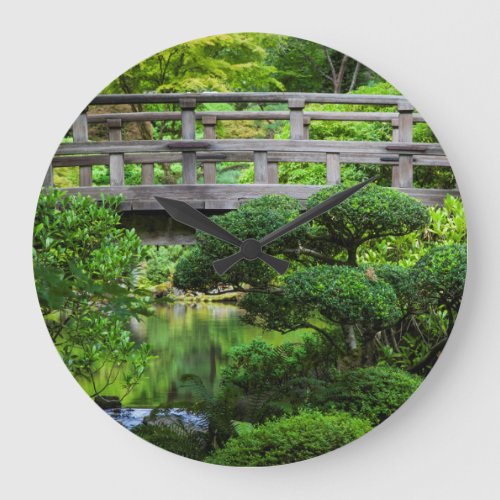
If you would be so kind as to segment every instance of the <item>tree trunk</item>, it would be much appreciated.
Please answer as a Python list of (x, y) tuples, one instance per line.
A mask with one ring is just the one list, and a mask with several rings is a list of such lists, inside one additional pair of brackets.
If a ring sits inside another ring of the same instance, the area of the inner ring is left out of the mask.
[(351, 81), (351, 82), (348, 93), (349, 92), (351, 92), (355, 89), (359, 72), (360, 68), (360, 62), (356, 62), (356, 64)]
[(348, 252), (347, 265), (354, 267), (357, 267), (357, 248), (348, 248), (347, 251)]
[(347, 325), (343, 328), (344, 330), (345, 335), (346, 339), (346, 342), (350, 350), (353, 351), (357, 348), (357, 342), (353, 325)]
[(342, 91), (342, 85), (348, 60), (349, 60), (348, 56), (344, 55), (341, 62), (340, 66), (335, 83), (335, 93), (341, 93)]

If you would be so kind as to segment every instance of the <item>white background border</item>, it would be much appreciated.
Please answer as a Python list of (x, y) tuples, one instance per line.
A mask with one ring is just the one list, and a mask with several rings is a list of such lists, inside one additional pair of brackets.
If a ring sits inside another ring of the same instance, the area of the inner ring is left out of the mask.
[[(176, 498), (185, 499), (301, 499), (312, 498), (365, 499), (491, 499), (499, 495), (500, 435), (499, 430), (500, 332), (498, 316), (500, 306), (499, 225), (499, 72), (500, 22), (498, 2), (482, 0), (472, 2), (427, 0), (412, 2), (378, 0), (281, 2), (268, 0), (181, 2), (84, 1), (4, 2), (1, 17), (1, 192), (3, 237), (0, 304), (2, 308), (0, 446), (0, 491), (6, 499)], [(99, 90), (128, 67), (162, 49), (206, 35), (241, 31), (260, 31), (304, 37), (350, 54), (388, 79), (417, 107), (437, 134), (454, 167), (466, 207), (469, 235), (469, 261), (466, 291), (455, 330), (440, 360), (419, 391), (388, 421), (358, 441), (334, 453), (299, 464), (265, 469), (232, 469), (198, 463), (169, 454), (137, 438), (110, 419), (90, 401), (66, 370), (47, 336), (34, 293), (30, 251), (32, 222), (38, 190), (55, 147), (77, 114)]]

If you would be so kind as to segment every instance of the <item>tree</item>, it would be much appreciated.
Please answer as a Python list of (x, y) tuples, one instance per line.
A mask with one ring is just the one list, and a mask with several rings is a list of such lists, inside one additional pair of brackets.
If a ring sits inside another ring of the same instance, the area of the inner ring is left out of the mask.
[[(312, 237), (309, 242), (310, 246), (321, 254), (325, 260), (333, 258), (332, 251), (336, 254), (336, 247), (343, 247), (347, 253), (346, 265), (357, 266), (357, 252), (360, 245), (373, 239), (378, 239), (389, 236), (402, 236), (422, 228), (428, 223), (429, 217), (428, 212), (424, 205), (415, 199), (389, 188), (384, 188), (373, 184), (364, 188), (341, 204), (315, 220)], [(311, 197), (308, 201), (308, 208), (315, 206), (334, 194), (346, 189), (344, 184), (323, 189)]]
[(51, 337), (66, 365), (75, 377), (88, 381), (93, 391), (92, 396), (100, 395), (117, 381), (122, 383), (122, 398), (136, 385), (143, 373), (149, 358), (149, 348), (145, 343), (137, 348), (132, 340), (129, 325), (130, 319), (148, 313), (148, 300), (135, 285), (137, 268), (144, 256), (144, 251), (139, 237), (132, 231), (119, 228), (120, 217), (117, 210), (120, 198), (106, 197), (98, 204), (90, 198), (81, 196), (71, 197), (60, 191), (51, 191), (40, 194), (35, 220), (33, 243), (33, 259), (36, 287), (40, 303)]
[(274, 45), (268, 50), (268, 61), (277, 68), (277, 77), (285, 86), (288, 91), (307, 92), (333, 92), (338, 93), (352, 91), (359, 86), (381, 78), (372, 71), (346, 55), (332, 49), (310, 41), (292, 37), (281, 36), (276, 39)]
[(148, 58), (128, 70), (106, 87), (105, 92), (133, 93), (152, 92), (168, 93), (175, 92), (237, 91), (257, 91), (284, 90), (283, 85), (274, 76), (276, 70), (273, 66), (266, 63), (266, 51), (264, 41), (269, 36), (256, 33), (239, 33), (220, 35), (198, 39), (167, 49)]
[[(212, 261), (235, 251), (232, 247), (204, 234), (198, 236), (198, 245), (181, 259), (176, 269), (173, 283), (180, 288), (194, 289), (215, 293), (236, 289), (247, 292), (240, 304), (245, 311), (243, 319), (248, 323), (285, 333), (303, 328), (315, 331), (340, 353), (348, 348), (361, 354), (362, 362), (370, 364), (375, 358), (375, 333), (398, 323), (404, 314), (396, 290), (391, 284), (367, 269), (357, 267), (356, 255), (358, 247), (366, 241), (391, 235), (402, 235), (423, 227), (428, 219), (427, 209), (419, 202), (395, 190), (372, 185), (367, 187), (313, 222), (287, 235), (265, 249), (272, 254), (283, 255), (292, 260), (292, 266), (284, 280), (261, 262), (240, 262), (221, 278), (212, 270)], [(297, 216), (299, 211), (299, 204), (291, 198), (276, 195), (247, 202), (239, 210), (214, 219), (220, 224), (241, 239), (251, 237), (260, 238)], [(309, 199), (308, 206), (314, 206), (346, 186), (334, 186), (320, 191)], [(343, 334), (339, 335), (339, 325)]]

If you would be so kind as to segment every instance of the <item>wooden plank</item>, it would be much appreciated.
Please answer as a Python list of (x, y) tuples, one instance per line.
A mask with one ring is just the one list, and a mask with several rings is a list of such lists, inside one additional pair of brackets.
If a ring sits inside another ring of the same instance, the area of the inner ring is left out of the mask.
[[(78, 117), (73, 124), (72, 128), (73, 138), (74, 143), (88, 143), (88, 126), (86, 113), (84, 110)], [(92, 166), (80, 166), (79, 171), (79, 182), (80, 186), (92, 186)]]
[(303, 123), (304, 124), (303, 131), (303, 137), (301, 137), (305, 140), (309, 140), (310, 139), (309, 135), (311, 119), (309, 116), (304, 116)]
[(268, 184), (268, 170), (267, 151), (255, 151), (254, 156), (254, 183), (259, 184)]
[[(399, 117), (398, 118), (398, 140), (399, 142), (387, 147), (388, 150), (399, 150), (404, 152), (406, 150), (402, 147), (402, 143), (412, 143), (413, 139), (413, 122), (412, 118), (413, 108), (408, 102), (398, 104)], [(393, 180), (395, 187), (411, 188), (413, 184), (413, 159), (411, 154), (401, 154), (400, 152), (398, 166), (396, 172), (393, 172)], [(413, 145), (412, 144), (408, 146), (408, 151), (410, 151)]]
[[(215, 115), (204, 115), (202, 118), (202, 122), (204, 129), (204, 139), (216, 139), (216, 127), (217, 119)], [(202, 162), (203, 169), (204, 183), (207, 184), (212, 184), (216, 183), (216, 162)]]
[[(133, 210), (163, 210), (153, 197), (158, 196), (168, 197), (188, 202), (197, 208), (204, 208), (207, 202), (242, 201), (270, 194), (285, 194), (301, 200), (305, 200), (325, 186), (312, 186), (281, 184), (247, 184), (235, 185), (216, 184), (212, 185), (169, 185), (93, 187), (65, 188), (64, 191), (71, 195), (78, 193), (90, 196), (99, 201), (101, 194), (121, 195), (125, 197), (122, 209), (128, 211)], [(459, 190), (424, 189), (408, 188), (397, 188), (402, 192), (419, 199), (430, 205), (441, 203), (446, 193), (455, 196), (460, 196)]]
[(278, 184), (279, 182), (279, 167), (278, 162), (269, 162), (268, 160), (268, 183), (271, 184)]
[(341, 180), (340, 159), (340, 153), (330, 153), (326, 155), (326, 184), (340, 184)]
[[(196, 136), (196, 127), (195, 114), (194, 110), (196, 106), (196, 99), (190, 98), (183, 98), (178, 101), (181, 107), (182, 135), (183, 139), (193, 140)], [(182, 178), (184, 184), (196, 184), (196, 152), (182, 152)]]
[(178, 103), (183, 99), (195, 99), (198, 103), (231, 102), (235, 103), (248, 102), (260, 103), (275, 102), (287, 102), (291, 99), (304, 99), (306, 103), (345, 104), (398, 105), (399, 102), (408, 102), (404, 97), (395, 95), (346, 94), (324, 93), (271, 92), (209, 92), (205, 93), (184, 93), (174, 94), (170, 93), (124, 94), (100, 94), (92, 100), (91, 105), (114, 104), (136, 104), (159, 103)]
[(134, 141), (61, 144), (56, 153), (57, 155), (119, 153), (160, 152), (170, 150), (195, 150), (199, 148), (205, 151), (216, 151), (220, 152), (237, 151), (252, 151), (285, 152), (366, 153), (386, 155), (390, 147), (391, 153), (396, 154), (400, 151), (406, 154), (413, 152), (445, 156), (440, 144), (428, 143), (414, 143), (410, 146), (408, 143), (341, 141), (319, 140), (315, 141), (307, 140), (239, 139), (225, 139), (223, 140), (208, 140), (198, 141), (194, 140), (172, 141)]
[[(399, 118), (397, 117), (391, 120), (392, 134), (392, 142), (399, 142)], [(397, 162), (392, 168), (392, 173), (391, 186), (398, 186), (399, 182), (399, 158), (397, 158)]]
[(53, 178), (53, 169), (52, 164), (50, 164), (46, 173), (44, 179), (42, 186), (45, 188), (51, 187), (54, 185)]
[(304, 115), (305, 99), (299, 99), (295, 98), (293, 99), (289, 99), (288, 104), (290, 111), (290, 138), (293, 140), (300, 140), (304, 138)]
[(150, 163), (144, 163), (142, 164), (141, 173), (141, 183), (144, 185), (153, 185), (154, 183), (154, 164)]
[[(110, 173), (110, 184), (113, 186), (119, 186), (124, 184), (124, 153), (120, 154), (111, 154), (109, 159)], [(122, 134), (121, 130), (122, 124), (122, 120), (114, 118), (106, 121), (109, 129), (109, 140), (113, 142), (117, 142), (122, 140)]]
[[(162, 163), (177, 163), (182, 161), (182, 152), (165, 152), (163, 153), (131, 153), (125, 154), (125, 164)], [(306, 152), (269, 152), (268, 157), (268, 163), (291, 162), (307, 162), (326, 163), (326, 153)], [(109, 155), (91, 155), (85, 156), (77, 155), (75, 156), (55, 156), (52, 161), (54, 168), (84, 165), (109, 165)], [(353, 163), (392, 164), (397, 165), (399, 156), (392, 154), (385, 154), (341, 153), (340, 158), (341, 163)], [(231, 151), (226, 153), (197, 152), (196, 156), (198, 161), (213, 162), (224, 160), (230, 162), (253, 162), (253, 152), (246, 152)], [(430, 155), (413, 155), (413, 161), (414, 165), (450, 167), (449, 162), (445, 156)]]
[[(384, 122), (390, 122), (398, 117), (398, 113), (392, 112), (316, 112), (304, 112), (304, 120), (339, 121)], [(218, 120), (227, 121), (236, 120), (240, 121), (277, 120), (290, 120), (290, 113), (287, 111), (218, 111), (214, 112), (195, 112), (195, 120), (202, 120), (207, 116), (213, 116)], [(161, 121), (181, 121), (181, 112), (129, 112), (127, 113), (116, 113), (88, 114), (87, 119), (89, 124), (102, 123), (106, 123), (108, 119), (116, 118), (126, 122)], [(413, 122), (424, 122), (424, 119), (419, 114), (413, 113)]]

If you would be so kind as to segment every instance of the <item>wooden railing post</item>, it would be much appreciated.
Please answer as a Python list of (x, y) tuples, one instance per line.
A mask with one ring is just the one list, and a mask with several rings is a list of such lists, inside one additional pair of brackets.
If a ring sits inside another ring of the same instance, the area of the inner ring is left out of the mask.
[[(396, 118), (391, 120), (392, 132), (392, 141), (394, 142), (398, 142), (399, 140), (399, 120), (400, 119)], [(395, 187), (398, 185), (399, 180), (399, 165), (394, 165), (392, 168), (392, 186)]]
[[(398, 142), (411, 143), (413, 139), (413, 107), (408, 101), (403, 101), (398, 104), (398, 111), (399, 115), (398, 120)], [(396, 187), (410, 188), (413, 184), (413, 155), (409, 154), (399, 154), (399, 159), (396, 175), (393, 175), (393, 186)]]
[(334, 184), (338, 184), (341, 182), (340, 159), (340, 153), (326, 153), (326, 184), (330, 185)]
[[(115, 154), (110, 154), (109, 158), (110, 176), (110, 186), (120, 186), (124, 185), (124, 157), (123, 153), (119, 153)], [(109, 130), (109, 140), (114, 142), (122, 140), (122, 134), (121, 130), (122, 124), (122, 119), (108, 119), (107, 123)]]
[(53, 171), (52, 162), (49, 166), (49, 167), (44, 178), (43, 185), (41, 185), (45, 188), (51, 187), (54, 185), (53, 180)]
[[(203, 115), (202, 118), (202, 122), (204, 129), (204, 139), (216, 139), (216, 125), (217, 119), (215, 115)], [(216, 184), (216, 162), (203, 162), (203, 166), (204, 184)]]
[[(88, 142), (88, 134), (87, 109), (85, 109), (78, 117), (73, 124), (72, 128), (73, 136), (73, 142), (77, 143), (81, 143)], [(79, 186), (92, 186), (92, 166), (79, 166)]]
[(150, 163), (144, 163), (142, 164), (141, 173), (141, 184), (146, 185), (153, 185), (154, 183), (154, 164)]
[(308, 116), (304, 116), (303, 121), (304, 125), (303, 134), (303, 139), (305, 140), (309, 140), (310, 137), (309, 132), (309, 127), (311, 122), (311, 118)]
[(254, 183), (259, 184), (268, 184), (268, 170), (267, 151), (254, 151)]
[[(181, 109), (182, 139), (188, 140), (192, 140), (196, 138), (196, 126), (195, 115), (196, 99), (192, 98), (180, 98), (179, 102)], [(182, 164), (183, 184), (196, 184), (196, 152), (189, 151), (182, 153)]]
[(297, 139), (304, 139), (304, 115), (303, 111), (305, 106), (305, 99), (297, 99), (293, 98), (288, 100), (288, 105), (290, 112), (290, 136), (292, 140)]

